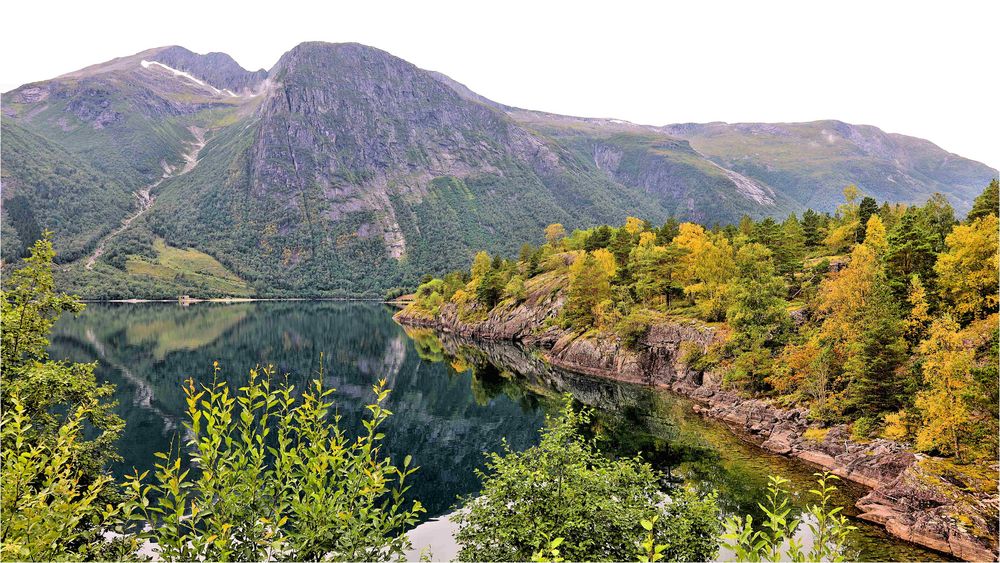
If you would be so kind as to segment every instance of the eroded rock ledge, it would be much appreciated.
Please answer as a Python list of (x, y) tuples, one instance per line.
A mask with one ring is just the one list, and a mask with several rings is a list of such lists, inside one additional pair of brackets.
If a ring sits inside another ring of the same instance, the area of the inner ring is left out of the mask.
[[(463, 320), (454, 304), (446, 304), (435, 318), (405, 310), (396, 314), (397, 321), (412, 326), (422, 326), (468, 338), (513, 341), (539, 349), (550, 364), (579, 373), (665, 388), (695, 400), (697, 413), (727, 422), (766, 450), (802, 460), (872, 489), (870, 493), (857, 501), (860, 518), (886, 526), (888, 532), (903, 539), (970, 561), (997, 561), (998, 511), (1000, 500), (994, 488), (970, 482), (966, 473), (949, 471), (947, 462), (912, 452), (904, 444), (882, 439), (861, 443), (851, 440), (849, 431), (844, 425), (821, 429), (809, 422), (806, 409), (783, 409), (764, 400), (747, 398), (721, 389), (719, 374), (698, 371), (685, 364), (685, 358), (693, 348), (703, 351), (720, 336), (715, 328), (689, 320), (667, 321), (653, 326), (635, 350), (624, 348), (615, 336), (594, 334), (578, 335), (547, 324), (545, 320), (554, 318), (563, 304), (561, 292), (543, 288), (532, 292), (524, 303), (501, 305), (479, 320)], [(994, 486), (999, 468), (995, 463), (987, 472)], [(465, 311), (466, 318), (478, 318), (474, 311)]]

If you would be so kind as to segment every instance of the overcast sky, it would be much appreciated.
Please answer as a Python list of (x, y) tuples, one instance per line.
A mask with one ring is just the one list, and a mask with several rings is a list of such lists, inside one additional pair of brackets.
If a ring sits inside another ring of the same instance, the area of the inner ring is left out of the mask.
[(141, 2), (76, 2), (6, 2), (2, 12), (2, 91), (155, 46), (178, 44), (197, 52), (224, 51), (249, 69), (270, 68), (284, 52), (303, 40), (357, 41), (384, 49), (421, 67), (441, 71), (490, 99), (521, 107), (580, 116), (613, 117), (648, 124), (719, 121), (801, 121), (832, 118), (925, 138), (951, 151), (1000, 168), (997, 23), (1000, 1), (934, 3), (878, 1), (779, 2), (741, 1), (626, 2), (620, 0), (597, 3), (545, 1), (352, 2), (272, 0), (265, 3), (173, 0), (140, 7)]

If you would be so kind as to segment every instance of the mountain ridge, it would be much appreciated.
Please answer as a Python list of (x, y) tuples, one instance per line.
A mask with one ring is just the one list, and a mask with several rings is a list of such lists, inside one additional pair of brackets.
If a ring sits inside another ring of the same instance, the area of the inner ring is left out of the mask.
[[(809, 206), (831, 211), (845, 185), (854, 183), (879, 200), (917, 202), (940, 190), (962, 212), (997, 171), (946, 152), (927, 141), (835, 121), (792, 124), (711, 124), (639, 125), (616, 119), (580, 118), (517, 108), (487, 99), (444, 74), (423, 69), (379, 49), (355, 43), (305, 42), (288, 51), (268, 70), (247, 71), (226, 53), (197, 54), (178, 46), (159, 47), (17, 88), (3, 95), (3, 117), (93, 168), (106, 186), (113, 179), (135, 192), (180, 165), (198, 130), (207, 142), (192, 173), (163, 181), (151, 212), (118, 237), (93, 273), (67, 272), (87, 294), (110, 296), (93, 286), (116, 285), (128, 261), (156, 259), (150, 249), (154, 239), (208, 253), (264, 294), (377, 294), (394, 285), (411, 285), (418, 274), (463, 267), (478, 248), (511, 255), (539, 229), (543, 217), (573, 228), (619, 222), (627, 215), (731, 223), (743, 215), (781, 217)], [(74, 257), (94, 244), (56, 231), (56, 249), (75, 248)], [(14, 153), (3, 149), (3, 166), (15, 172), (3, 182), (32, 186), (18, 174)], [(90, 228), (90, 232), (110, 232), (117, 226), (109, 213)], [(18, 253), (4, 250), (4, 262), (15, 260)], [(66, 224), (56, 209), (52, 225)], [(4, 234), (14, 229), (4, 217)], [(184, 285), (172, 280), (171, 291)]]

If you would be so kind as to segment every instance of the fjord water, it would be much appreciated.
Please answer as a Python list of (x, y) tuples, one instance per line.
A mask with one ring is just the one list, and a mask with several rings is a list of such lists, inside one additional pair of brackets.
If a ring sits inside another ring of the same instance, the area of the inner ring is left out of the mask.
[[(581, 403), (596, 408), (591, 431), (611, 455), (643, 455), (669, 476), (669, 480), (718, 490), (720, 506), (725, 513), (761, 515), (755, 504), (764, 498), (768, 473), (784, 475), (801, 492), (810, 488), (811, 467), (761, 451), (719, 423), (694, 415), (690, 402), (666, 392), (582, 376), (552, 368), (532, 354), (510, 344), (464, 342), (442, 338), (427, 330), (405, 330), (392, 320), (392, 309), (379, 304), (340, 302), (257, 302), (232, 304), (200, 303), (186, 308), (172, 303), (128, 304), (90, 304), (80, 316), (59, 321), (49, 347), (53, 358), (83, 362), (98, 361), (97, 378), (116, 385), (117, 411), (127, 423), (118, 447), (123, 459), (111, 468), (117, 475), (150, 468), (156, 451), (168, 451), (182, 436), (185, 406), (181, 383), (189, 377), (206, 384), (213, 380), (213, 361), (221, 363), (220, 377), (235, 387), (243, 384), (251, 367), (269, 365), (299, 387), (322, 374), (326, 386), (336, 388), (335, 402), (347, 431), (359, 430), (374, 382), (384, 377), (392, 390), (387, 407), (394, 413), (385, 426), (386, 452), (398, 462), (408, 453), (420, 468), (411, 481), (410, 495), (425, 504), (428, 518), (450, 512), (458, 497), (476, 493), (484, 451), (498, 451), (504, 440), (515, 450), (534, 445), (545, 414), (559, 407), (560, 394), (569, 392)], [(892, 538), (879, 527), (856, 521), (859, 531), (851, 548), (861, 560), (939, 560), (942, 556)], [(865, 490), (844, 483), (837, 501), (850, 506)], [(794, 500), (799, 506), (809, 500), (803, 496)]]

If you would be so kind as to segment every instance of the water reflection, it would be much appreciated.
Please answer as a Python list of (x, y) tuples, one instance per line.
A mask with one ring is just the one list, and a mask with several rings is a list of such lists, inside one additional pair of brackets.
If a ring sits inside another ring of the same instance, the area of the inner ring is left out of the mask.
[(250, 368), (269, 364), (299, 387), (322, 371), (325, 385), (336, 388), (334, 398), (344, 426), (360, 432), (366, 402), (372, 400), (371, 385), (384, 377), (392, 391), (387, 406), (394, 414), (385, 424), (387, 452), (397, 460), (409, 453), (420, 468), (410, 493), (427, 507), (429, 517), (448, 511), (459, 497), (479, 490), (474, 469), (482, 466), (484, 451), (499, 450), (503, 438), (519, 450), (535, 443), (544, 415), (537, 402), (479, 391), (468, 370), (456, 370), (444, 363), (422, 361), (412, 342), (392, 319), (390, 310), (367, 303), (283, 303), (203, 304), (183, 308), (170, 304), (91, 304), (80, 317), (61, 320), (52, 339), (51, 356), (81, 362), (98, 360), (97, 377), (117, 385), (118, 412), (126, 421), (126, 430), (118, 445), (124, 460), (111, 469), (118, 474), (151, 467), (155, 451), (166, 451), (183, 427), (185, 405), (181, 384), (188, 376), (205, 383), (211, 382), (213, 360), (222, 364), (221, 378), (233, 385), (242, 385)]
[[(411, 453), (419, 468), (410, 493), (428, 508), (427, 518), (448, 512), (458, 498), (479, 490), (474, 470), (483, 466), (483, 451), (499, 450), (503, 438), (516, 450), (533, 446), (545, 414), (559, 407), (561, 394), (570, 393), (577, 402), (596, 408), (591, 426), (583, 430), (599, 438), (609, 455), (630, 456), (639, 453), (664, 472), (670, 483), (686, 482), (705, 490), (716, 489), (724, 513), (761, 515), (756, 503), (763, 498), (768, 474), (778, 473), (790, 479), (797, 490), (807, 490), (813, 481), (810, 468), (751, 446), (719, 423), (694, 415), (691, 403), (666, 392), (575, 374), (549, 366), (540, 356), (507, 343), (470, 342), (422, 329), (402, 328), (391, 319), (391, 309), (375, 304), (324, 302), (263, 302), (232, 305), (202, 304), (183, 308), (173, 304), (91, 304), (80, 317), (64, 319), (56, 328), (51, 347), (52, 356), (81, 362), (98, 360), (97, 377), (117, 385), (118, 412), (128, 423), (119, 447), (124, 460), (111, 469), (118, 473), (151, 467), (154, 452), (167, 450), (182, 430), (184, 403), (181, 382), (188, 377), (207, 383), (211, 381), (213, 360), (223, 365), (222, 378), (237, 386), (243, 383), (249, 368), (270, 364), (299, 386), (322, 373), (326, 385), (334, 387), (338, 409), (348, 430), (359, 431), (372, 384), (384, 376), (393, 390), (387, 407), (395, 414), (386, 423), (387, 451), (395, 460)], [(890, 538), (881, 528), (857, 522), (862, 532), (853, 547), (864, 560), (936, 560), (942, 556)], [(850, 507), (863, 490), (846, 484), (837, 501)]]
[[(694, 414), (692, 402), (666, 391), (577, 374), (552, 366), (539, 354), (509, 343), (467, 340), (421, 328), (406, 328), (406, 333), (417, 343), (416, 348), (426, 359), (471, 369), (475, 380), (497, 393), (514, 394), (513, 388), (532, 394), (537, 401), (553, 400), (561, 394), (569, 393), (580, 403), (595, 408), (591, 427), (584, 430), (597, 437), (603, 450), (614, 456), (641, 456), (663, 472), (671, 483), (686, 483), (705, 491), (716, 490), (722, 515), (751, 514), (760, 523), (765, 517), (757, 503), (764, 501), (769, 475), (778, 474), (790, 480), (790, 489), (806, 492), (815, 486), (814, 470), (802, 463), (761, 450), (721, 423)], [(849, 547), (852, 557), (865, 561), (894, 560), (921, 561), (946, 560), (945, 556), (893, 538), (881, 527), (855, 520), (859, 530)], [(846, 514), (857, 515), (854, 502), (867, 492), (862, 486), (841, 482), (833, 502), (847, 507)], [(792, 498), (792, 504), (801, 508), (813, 501), (808, 495)]]

